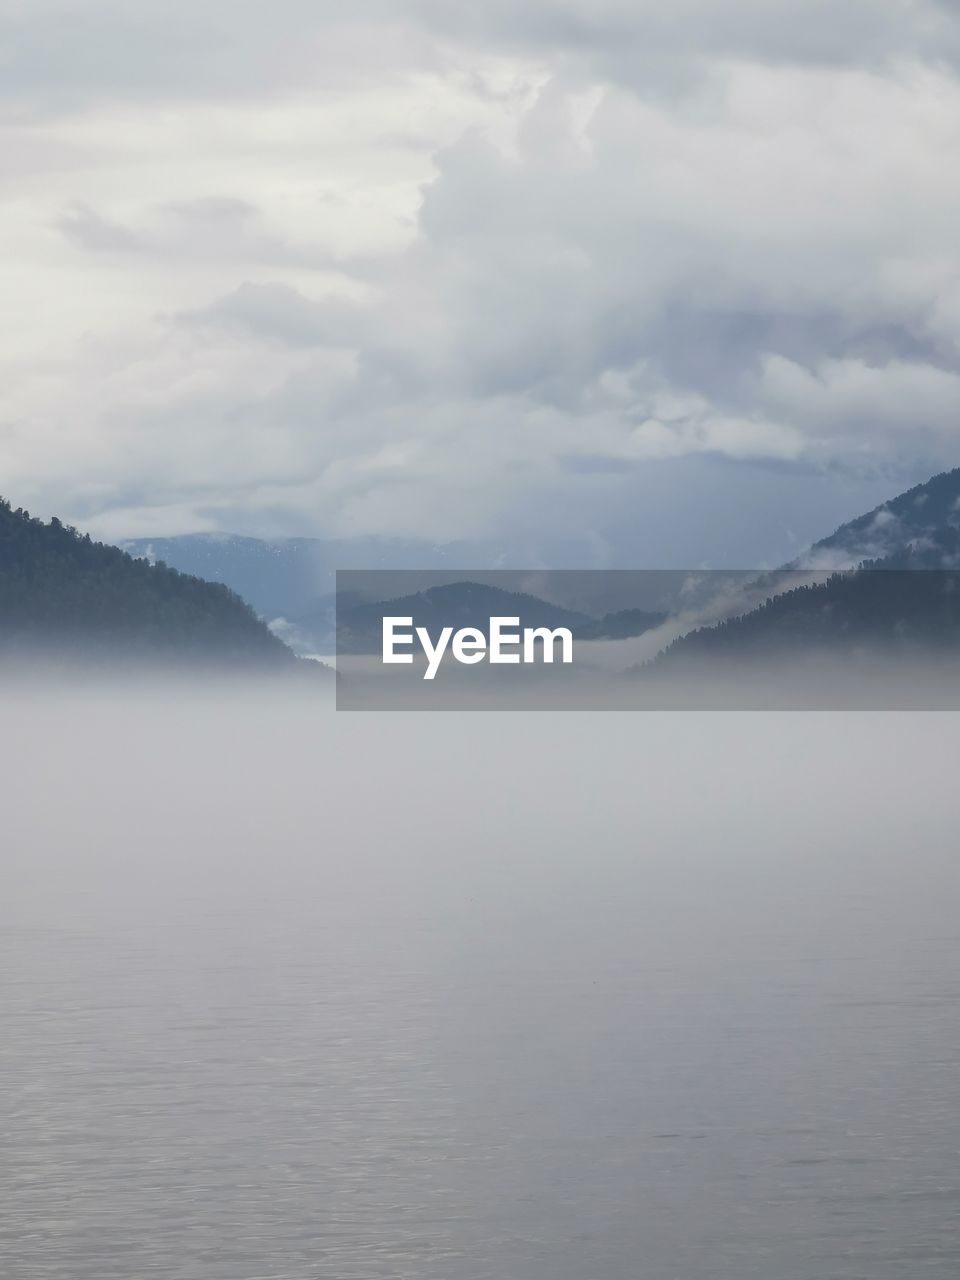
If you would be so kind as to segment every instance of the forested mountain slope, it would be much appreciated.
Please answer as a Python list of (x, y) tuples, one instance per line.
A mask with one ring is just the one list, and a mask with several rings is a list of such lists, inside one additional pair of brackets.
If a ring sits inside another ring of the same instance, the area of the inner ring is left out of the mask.
[(229, 588), (186, 575), (159, 563), (153, 565), (82, 535), (54, 518), (47, 524), (0, 499), (0, 651), (6, 654), (70, 653), (78, 657), (162, 659), (218, 665), (282, 666), (296, 663), (295, 656), (257, 617), (251, 608)]

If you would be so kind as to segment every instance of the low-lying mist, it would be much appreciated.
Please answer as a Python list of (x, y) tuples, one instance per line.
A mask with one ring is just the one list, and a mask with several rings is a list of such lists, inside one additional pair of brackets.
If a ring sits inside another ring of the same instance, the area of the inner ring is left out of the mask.
[(585, 1280), (808, 1280), (811, 1274), (903, 1280), (905, 1255), (932, 1277), (954, 1276), (960, 1241), (942, 1192), (955, 1184), (955, 1106), (958, 863), (955, 855), (957, 717), (910, 713), (346, 714), (297, 687), (169, 680), (3, 687), (0, 998), (3, 1022), (3, 1252), (11, 1276), (78, 1280), (417, 1277), (421, 1280)]

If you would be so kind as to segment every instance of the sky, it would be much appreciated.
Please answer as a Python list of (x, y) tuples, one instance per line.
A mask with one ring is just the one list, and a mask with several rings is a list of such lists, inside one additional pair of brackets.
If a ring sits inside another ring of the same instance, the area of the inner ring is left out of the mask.
[(960, 462), (960, 7), (952, 0), (518, 0), (354, 0), (349, 6), (318, 0), (81, 0), (0, 0), (0, 325), (0, 493), (40, 515), (56, 514), (107, 540), (206, 531), (497, 543), (562, 567), (572, 539), (595, 564), (770, 564), (900, 489)]

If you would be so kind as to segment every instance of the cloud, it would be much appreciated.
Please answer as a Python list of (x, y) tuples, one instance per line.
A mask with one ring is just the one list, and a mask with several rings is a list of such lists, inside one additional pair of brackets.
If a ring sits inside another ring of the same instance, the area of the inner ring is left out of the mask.
[[(853, 1), (841, 10), (818, 3), (685, 0), (672, 8), (623, 0), (354, 6), (282, 0), (275, 6), (146, 4), (127, 16), (94, 2), (12, 8), (4, 18), (16, 66), (1, 91), (11, 191), (0, 228), (16, 259), (4, 307), (17, 332), (0, 360), (7, 395), (0, 453), (7, 485), (79, 522), (113, 531), (195, 527), (519, 539), (539, 526), (559, 544), (558, 517), (574, 519), (598, 545), (620, 543), (640, 501), (659, 512), (652, 475), (691, 476), (689, 492), (716, 514), (742, 502), (748, 475), (817, 477), (913, 479), (958, 459), (960, 428), (954, 410), (960, 375), (960, 187), (954, 157), (960, 90), (954, 70), (958, 15), (928, 0)], [(784, 528), (812, 509), (809, 489), (798, 488)], [(696, 517), (677, 509), (672, 529)]]
[(431, 28), (471, 41), (484, 40), (538, 54), (561, 52), (591, 73), (648, 91), (668, 84), (687, 86), (692, 77), (708, 74), (718, 60), (751, 61), (769, 65), (876, 68), (906, 58), (947, 60), (958, 55), (957, 16), (952, 4), (929, 0), (907, 0), (878, 3), (874, 0), (850, 0), (841, 7), (828, 0), (742, 0), (678, 0), (667, 6), (652, 0), (528, 0), (523, 4), (494, 0), (481, 6), (437, 0), (422, 0), (416, 10)]
[(143, 247), (141, 239), (130, 229), (105, 217), (82, 202), (78, 202), (64, 212), (57, 221), (57, 225), (64, 235), (79, 247), (95, 252), (124, 252), (133, 251)]
[(178, 314), (174, 321), (185, 327), (202, 330), (236, 332), (289, 347), (349, 347), (358, 341), (357, 327), (358, 313), (356, 306), (335, 300), (322, 304), (307, 298), (295, 288), (279, 283), (248, 283), (241, 285), (230, 294), (203, 308)]
[(109, 216), (82, 202), (73, 203), (54, 224), (76, 247), (97, 253), (136, 253), (175, 261), (180, 264), (193, 259), (208, 263), (220, 259), (279, 266), (338, 267), (336, 256), (310, 243), (298, 243), (272, 228), (259, 209), (248, 201), (230, 197), (210, 196), (148, 207), (126, 222)]
[(250, 0), (210, 0), (201, 7), (186, 0), (140, 0), (136, 6), (120, 6), (113, 0), (9, 0), (0, 23), (0, 46), (7, 50), (1, 95), (42, 112), (69, 111), (98, 102), (154, 102), (173, 98), (210, 100), (278, 96), (309, 85), (335, 91), (457, 63), (462, 70), (483, 53), (558, 65), (586, 79), (612, 81), (644, 93), (682, 92), (713, 74), (719, 61), (770, 65), (881, 69), (902, 60), (956, 62), (960, 48), (956, 8), (947, 0), (847, 0), (841, 7), (827, 0), (675, 0), (670, 6), (651, 0), (495, 0), (479, 6), (463, 0), (354, 0), (348, 7), (329, 0), (276, 0), (269, 8)]
[(111, 0), (9, 0), (0, 19), (0, 45), (6, 52), (1, 96), (40, 116), (73, 112), (97, 104), (184, 100), (215, 100), (284, 95), (292, 87), (322, 82), (329, 88), (349, 86), (405, 71), (411, 65), (429, 65), (430, 57), (418, 26), (398, 21), (387, 4), (355, 0), (348, 11), (329, 0), (277, 0), (268, 8), (249, 0), (212, 0), (201, 7), (187, 0), (139, 0), (136, 6), (122, 6)]

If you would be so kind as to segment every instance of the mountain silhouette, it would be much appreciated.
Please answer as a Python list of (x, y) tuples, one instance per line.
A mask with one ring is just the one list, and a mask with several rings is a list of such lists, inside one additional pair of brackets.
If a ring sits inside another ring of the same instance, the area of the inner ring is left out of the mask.
[(280, 668), (300, 665), (296, 657), (240, 597), (227, 588), (132, 556), (117, 548), (92, 541), (55, 517), (46, 523), (0, 499), (0, 653), (11, 656), (107, 662), (140, 660), (221, 667)]
[(412, 626), (425, 628), (434, 642), (444, 627), (473, 627), (488, 636), (490, 617), (518, 617), (520, 627), (566, 627), (573, 631), (592, 621), (585, 613), (557, 606), (527, 593), (509, 591), (479, 583), (465, 581), (433, 586), (421, 592), (385, 601), (355, 603), (344, 608), (341, 600), (337, 613), (337, 648), (340, 653), (379, 653), (382, 646), (382, 619), (386, 616), (412, 617)]

